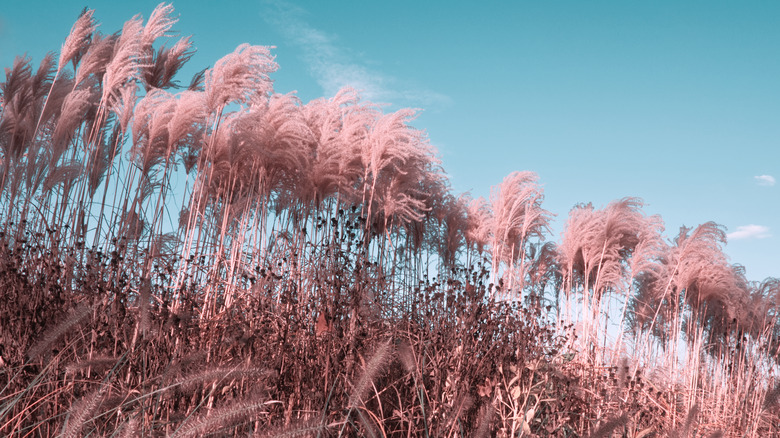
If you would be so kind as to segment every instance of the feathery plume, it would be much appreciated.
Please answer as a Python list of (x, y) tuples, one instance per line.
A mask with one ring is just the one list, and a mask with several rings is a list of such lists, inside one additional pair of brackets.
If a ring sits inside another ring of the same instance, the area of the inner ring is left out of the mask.
[[(542, 239), (544, 230), (548, 229), (551, 213), (540, 207), (543, 200), (543, 191), (538, 183), (538, 176), (533, 172), (524, 172), (514, 172), (507, 176), (500, 185), (491, 190), (490, 202), (492, 209), (491, 221), (489, 222), (493, 263), (492, 273), (495, 279), (501, 263), (512, 263), (524, 256), (525, 247), (529, 239), (535, 237)], [(522, 271), (521, 280), (526, 275)]]
[(192, 91), (204, 91), (204, 84), (205, 76), (207, 69), (203, 69), (195, 73), (191, 79), (190, 83), (187, 88), (187, 90)]
[(30, 80), (32, 76), (31, 58), (28, 56), (15, 56), (11, 69), (7, 67), (4, 69), (5, 75), (5, 81), (0, 84), (0, 93), (3, 97), (6, 105), (10, 105), (12, 101), (16, 100), (17, 93), (22, 93), (29, 85)]
[(178, 18), (171, 17), (174, 10), (172, 4), (165, 4), (164, 2), (159, 4), (155, 8), (149, 17), (147, 23), (144, 27), (141, 36), (142, 44), (146, 47), (151, 47), (156, 39), (164, 36), (178, 20)]
[(327, 198), (338, 194), (340, 199), (346, 202), (360, 202), (360, 198), (356, 194), (355, 182), (364, 174), (359, 153), (360, 146), (365, 140), (371, 125), (378, 113), (374, 107), (359, 103), (359, 95), (352, 88), (343, 88), (331, 99), (318, 99), (310, 102), (302, 108), (304, 119), (313, 136), (314, 148), (314, 157), (308, 177), (303, 183), (308, 185), (309, 192), (302, 197), (305, 203), (313, 202), (317, 205)]
[(361, 152), (364, 166), (375, 182), (379, 178), (382, 171), (389, 169), (396, 173), (401, 173), (405, 171), (404, 167), (410, 160), (433, 154), (432, 148), (424, 139), (424, 134), (408, 125), (416, 116), (416, 110), (407, 108), (399, 110), (394, 113), (379, 116), (374, 120), (367, 138), (363, 143)]
[(89, 306), (81, 305), (71, 311), (67, 318), (58, 324), (46, 331), (43, 336), (28, 352), (28, 356), (29, 360), (33, 360), (42, 354), (55, 342), (72, 328), (80, 323), (89, 316), (92, 310)]
[(93, 391), (75, 403), (70, 409), (65, 428), (62, 435), (63, 438), (76, 438), (81, 436), (81, 430), (91, 414), (102, 401), (109, 387), (107, 384), (101, 384), (100, 388)]
[(43, 191), (47, 192), (51, 190), (59, 184), (71, 184), (76, 181), (83, 171), (83, 164), (78, 161), (71, 161), (64, 163), (50, 169), (49, 173), (43, 183)]
[(196, 142), (196, 135), (206, 122), (207, 115), (205, 103), (205, 96), (204, 92), (185, 90), (177, 95), (177, 100), (175, 110), (167, 125), (168, 135), (168, 147), (175, 150), (181, 143), (192, 142)]
[[(686, 291), (685, 295), (689, 303), (696, 308), (703, 302), (721, 300), (726, 299), (733, 288), (733, 273), (720, 246), (726, 243), (726, 237), (723, 227), (713, 222), (707, 222), (692, 230), (686, 227), (681, 227), (680, 231), (674, 242), (669, 261), (672, 265), (667, 272), (666, 284), (670, 284), (677, 292)], [(664, 284), (664, 289), (658, 293), (662, 295), (669, 292)]]
[(349, 404), (350, 408), (358, 407), (363, 400), (366, 392), (375, 379), (382, 370), (390, 361), (392, 354), (391, 340), (388, 340), (379, 345), (370, 360), (368, 360), (350, 395)]
[(426, 175), (415, 172), (406, 172), (406, 173), (395, 176), (379, 195), (377, 200), (381, 208), (382, 214), (386, 220), (391, 220), (400, 224), (408, 224), (414, 222), (421, 222), (425, 216), (426, 206), (425, 201), (419, 197), (424, 196), (420, 189), (420, 181)]
[(90, 359), (79, 362), (74, 362), (65, 366), (65, 374), (75, 374), (79, 372), (83, 372), (88, 369), (92, 371), (102, 371), (111, 368), (117, 364), (120, 358), (115, 356), (97, 356)]
[(265, 401), (241, 400), (224, 407), (214, 409), (207, 414), (192, 418), (181, 425), (171, 436), (172, 438), (177, 437), (190, 437), (201, 436), (223, 428), (237, 425), (244, 422), (251, 421), (259, 414), (264, 412), (268, 405), (282, 402), (276, 401)]
[(170, 48), (163, 46), (158, 49), (153, 55), (148, 55), (148, 65), (144, 66), (142, 75), (148, 91), (154, 88), (164, 88), (179, 87), (173, 78), (181, 68), (195, 53), (193, 49), (188, 37), (180, 40)]
[(4, 156), (3, 158), (7, 166), (18, 161), (23, 155), (30, 142), (35, 125), (35, 119), (33, 112), (35, 101), (30, 85), (32, 81), (32, 69), (29, 57), (16, 57), (12, 69), (5, 68), (6, 81), (0, 85), (0, 90), (5, 102), (2, 119), (0, 120), (0, 144)]
[(138, 87), (136, 81), (130, 81), (120, 88), (118, 98), (114, 100), (111, 106), (111, 110), (116, 114), (119, 122), (120, 129), (123, 134), (127, 132), (127, 128), (132, 118), (137, 96), (137, 91)]
[(58, 76), (57, 80), (50, 83), (50, 90), (44, 100), (45, 104), (40, 117), (44, 128), (40, 131), (49, 134), (50, 128), (45, 126), (46, 123), (58, 122), (62, 114), (62, 105), (65, 98), (74, 90), (74, 84), (71, 73), (66, 71), (62, 73)]
[(105, 74), (106, 68), (113, 55), (114, 48), (118, 40), (117, 36), (111, 35), (105, 36), (97, 32), (93, 37), (86, 52), (81, 59), (78, 67), (75, 73), (75, 83), (77, 86), (83, 83), (89, 76), (94, 75), (102, 80), (103, 75)]
[(448, 194), (444, 198), (444, 202), (438, 212), (442, 217), (444, 228), (443, 238), (439, 247), (439, 252), (445, 265), (454, 267), (457, 259), (457, 253), (464, 241), (468, 226), (466, 198), (462, 195), (457, 198)]
[(162, 80), (163, 85), (177, 86), (173, 79), (187, 61), (194, 55), (195, 51), (189, 36), (177, 41), (167, 52), (164, 63), (164, 74)]
[[(42, 59), (37, 70), (30, 80), (30, 87), (35, 101), (42, 106), (47, 94), (51, 90), (52, 83), (56, 70), (54, 63), (54, 53), (48, 52)], [(40, 107), (37, 111), (41, 111)]]
[(272, 82), (269, 75), (277, 70), (278, 66), (270, 52), (270, 47), (242, 44), (237, 47), (235, 51), (218, 60), (213, 68), (206, 71), (205, 76), (205, 87), (207, 107), (212, 112), (230, 103), (245, 103), (264, 99), (272, 90)]
[(169, 123), (173, 117), (177, 104), (175, 96), (161, 89), (154, 89), (143, 97), (135, 107), (135, 114), (132, 129), (133, 145), (131, 149), (131, 158), (138, 163), (145, 175), (149, 172), (151, 168), (166, 159), (173, 151), (169, 149), (169, 141), (170, 137), (168, 131)]
[(84, 121), (91, 106), (91, 101), (90, 97), (91, 93), (89, 89), (76, 89), (67, 95), (62, 104), (62, 114), (57, 123), (54, 130), (52, 140), (52, 155), (50, 165), (55, 164), (59, 159), (62, 153), (66, 150), (69, 143), (78, 128)]
[(65, 64), (75, 59), (79, 52), (83, 51), (88, 47), (91, 36), (97, 27), (97, 23), (93, 17), (95, 11), (91, 9), (84, 10), (72, 27), (71, 31), (62, 46), (58, 63), (58, 69), (62, 69)]
[(185, 389), (190, 389), (195, 388), (204, 383), (218, 381), (226, 383), (235, 379), (246, 378), (255, 379), (269, 376), (274, 373), (266, 369), (254, 367), (216, 367), (186, 376), (172, 383), (169, 387), (179, 386)]
[[(532, 245), (529, 249), (529, 258), (531, 262), (526, 275), (529, 281), (529, 286), (534, 287), (538, 287), (538, 290), (544, 290), (546, 284), (550, 281), (555, 281), (557, 286), (561, 282), (560, 270), (558, 263), (558, 248), (555, 242), (546, 242)], [(561, 287), (556, 287), (556, 300)]]
[(143, 36), (144, 28), (142, 24), (142, 19), (138, 14), (133, 18), (125, 22), (120, 36), (115, 46), (111, 60), (106, 67), (105, 74), (103, 78), (103, 89), (102, 102), (109, 102), (110, 98), (115, 98), (116, 90), (132, 78), (136, 77), (139, 64), (139, 60), (143, 58)]
[(482, 196), (476, 199), (464, 199), (467, 203), (467, 221), (466, 242), (469, 247), (474, 247), (479, 254), (483, 253), (484, 248), (489, 242), (492, 234), (491, 227), (491, 223), (493, 220), (493, 213), (488, 203)]

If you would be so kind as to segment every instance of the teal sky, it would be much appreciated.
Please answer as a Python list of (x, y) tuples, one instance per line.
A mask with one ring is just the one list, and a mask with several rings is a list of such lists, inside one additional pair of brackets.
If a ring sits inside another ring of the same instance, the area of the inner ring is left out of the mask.
[[(257, 1), (209, 2), (172, 2), (181, 19), (175, 27), (182, 36), (191, 35), (198, 51), (180, 78), (184, 83), (192, 73), (210, 65), (242, 43), (272, 45), (281, 69), (274, 75), (276, 92), (296, 91), (303, 101), (331, 95), (344, 84), (363, 90), (365, 99), (389, 104), (388, 110), (406, 106), (424, 109), (414, 126), (425, 130), (438, 150), (455, 192), (471, 191), (474, 196), (484, 196), (512, 170), (537, 171), (545, 188), (545, 207), (558, 215), (552, 239), (557, 240), (571, 206), (584, 201), (599, 207), (624, 196), (642, 197), (648, 214), (661, 214), (670, 237), (683, 225), (693, 226), (711, 220), (726, 226), (731, 236), (726, 250), (733, 262), (745, 265), (750, 280), (780, 275), (780, 186), (774, 184), (780, 169), (780, 2), (736, 1), (643, 2), (607, 1), (498, 2), (410, 1), (273, 2)], [(138, 13), (148, 17), (158, 1), (65, 1), (55, 2), (7, 2), (0, 10), (0, 67), (10, 67), (15, 55), (28, 53), (36, 64), (47, 50), (58, 50), (83, 6), (92, 7), (104, 33), (119, 31), (123, 22)]]

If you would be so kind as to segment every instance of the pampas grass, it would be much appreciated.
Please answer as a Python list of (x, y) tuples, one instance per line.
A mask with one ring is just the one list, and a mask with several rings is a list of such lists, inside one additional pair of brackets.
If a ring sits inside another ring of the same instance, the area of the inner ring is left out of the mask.
[(94, 18), (94, 10), (89, 9), (85, 9), (79, 17), (72, 27), (71, 31), (63, 43), (58, 61), (58, 68), (61, 69), (69, 62), (74, 61), (74, 64), (79, 53), (85, 50), (94, 31), (96, 30), (97, 24)]
[(7, 435), (205, 435), (323, 436), (337, 431), (348, 436), (507, 436), (515, 431), (534, 436), (609, 436), (621, 428), (629, 436), (646, 436), (655, 430), (681, 435), (721, 431), (724, 436), (768, 436), (779, 433), (777, 399), (779, 287), (776, 278), (754, 284), (724, 255), (725, 231), (715, 222), (681, 230), (672, 240), (664, 237), (662, 219), (644, 214), (641, 199), (625, 197), (602, 207), (585, 204), (572, 208), (561, 239), (550, 239), (540, 180), (534, 172), (512, 172), (494, 187), (489, 200), (453, 194), (430, 139), (413, 125), (417, 110), (403, 109), (387, 114), (350, 88), (310, 102), (274, 91), (272, 74), (278, 69), (271, 47), (245, 44), (194, 76), (186, 90), (179, 89), (176, 75), (195, 52), (189, 37), (173, 40), (173, 6), (161, 3), (145, 21), (139, 14), (115, 34), (100, 34), (93, 10), (82, 12), (58, 55), (45, 55), (36, 71), (30, 58), (17, 58), (0, 85), (0, 353), (0, 433)]
[(206, 70), (204, 83), (206, 95), (206, 104), (210, 111), (216, 111), (230, 103), (245, 103), (262, 99), (272, 90), (269, 74), (277, 70), (278, 66), (270, 52), (270, 47), (241, 44), (230, 54), (217, 61), (212, 69)]

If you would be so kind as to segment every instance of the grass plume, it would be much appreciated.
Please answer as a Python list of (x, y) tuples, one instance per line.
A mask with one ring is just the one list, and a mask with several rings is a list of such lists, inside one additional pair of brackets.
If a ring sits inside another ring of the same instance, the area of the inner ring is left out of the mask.
[(268, 405), (280, 402), (272, 401), (260, 401), (241, 400), (227, 406), (215, 409), (207, 414), (196, 417), (184, 422), (170, 437), (180, 438), (202, 436), (205, 434), (236, 425), (242, 422), (251, 421), (259, 414), (266, 412)]
[(27, 353), (28, 359), (32, 361), (48, 351), (53, 344), (76, 326), (82, 322), (91, 314), (92, 310), (89, 306), (83, 305), (79, 305), (70, 312), (61, 322), (45, 331), (38, 342), (31, 347)]

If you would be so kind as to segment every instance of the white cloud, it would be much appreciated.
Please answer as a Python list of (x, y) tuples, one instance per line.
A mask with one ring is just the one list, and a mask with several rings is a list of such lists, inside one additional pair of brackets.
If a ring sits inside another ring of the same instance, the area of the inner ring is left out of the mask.
[(266, 22), (278, 28), (287, 39), (303, 51), (303, 57), (316, 81), (321, 87), (326, 97), (334, 96), (342, 87), (349, 86), (359, 91), (362, 97), (375, 103), (391, 103), (397, 105), (409, 105), (427, 107), (443, 106), (451, 103), (451, 99), (443, 94), (407, 83), (391, 76), (369, 68), (354, 60), (348, 48), (339, 46), (337, 36), (329, 35), (309, 25), (302, 17), (307, 14), (304, 9), (283, 1), (269, 1), (263, 15)]
[(759, 176), (754, 176), (754, 179), (758, 185), (763, 186), (774, 186), (776, 182), (775, 178), (773, 176), (769, 175), (757, 175)]
[(731, 240), (748, 239), (761, 239), (771, 237), (769, 228), (765, 226), (759, 225), (749, 224), (751, 225), (738, 226), (736, 231), (731, 233), (727, 233), (727, 238)]

